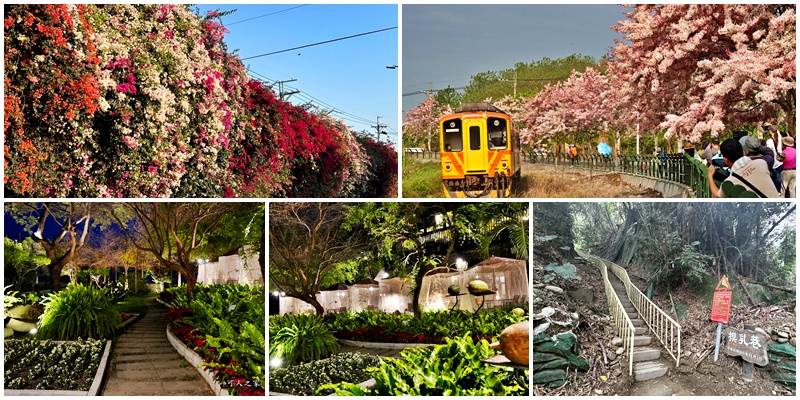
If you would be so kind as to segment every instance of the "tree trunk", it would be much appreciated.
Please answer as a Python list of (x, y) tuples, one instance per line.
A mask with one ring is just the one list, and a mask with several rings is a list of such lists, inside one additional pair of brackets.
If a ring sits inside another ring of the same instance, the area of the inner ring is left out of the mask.
[(413, 312), (415, 317), (419, 317), (421, 315), (420, 304), (419, 306), (420, 290), (422, 280), (426, 273), (431, 270), (431, 269), (426, 262), (425, 266), (420, 266), (415, 277), (416, 288), (412, 301)]
[[(266, 224), (261, 224), (261, 230), (262, 238), (259, 244), (259, 256), (258, 260), (262, 274), (262, 281), (266, 284), (266, 277), (265, 268), (266, 262), (265, 258), (266, 250), (265, 244), (266, 240), (266, 235), (265, 228)], [(266, 294), (266, 291), (263, 292)]]
[(52, 262), (48, 266), (48, 270), (50, 275), (51, 281), (51, 287), (54, 292), (59, 291), (61, 288), (60, 277), (63, 266), (61, 262), (55, 261), (57, 262)]
[(196, 275), (195, 277), (193, 273), (188, 273), (186, 277), (186, 290), (185, 292), (187, 296), (190, 295), (194, 288), (196, 284)]
[(310, 299), (304, 299), (305, 301), (314, 307), (315, 311), (315, 315), (320, 318), (322, 318), (324, 314), (325, 310), (324, 308), (319, 302), (316, 298), (314, 294), (310, 295)]

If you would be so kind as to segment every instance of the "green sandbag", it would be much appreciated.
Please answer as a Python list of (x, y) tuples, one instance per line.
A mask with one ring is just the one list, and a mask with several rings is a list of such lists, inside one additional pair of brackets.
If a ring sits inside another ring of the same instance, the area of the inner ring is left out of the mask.
[(571, 361), (572, 365), (578, 368), (583, 371), (588, 371), (590, 367), (589, 363), (584, 359), (580, 358), (576, 358), (574, 356), (570, 358), (570, 363)]
[(570, 364), (568, 360), (563, 358), (558, 358), (551, 361), (543, 363), (532, 363), (532, 369), (534, 372), (544, 370), (562, 368)]
[(788, 343), (771, 343), (768, 348), (768, 351), (780, 354), (787, 355), (794, 357), (796, 357), (796, 349)]
[(796, 384), (796, 377), (797, 376), (788, 374), (780, 373), (772, 373), (774, 374), (770, 374), (771, 379), (776, 382), (781, 382), (786, 384), (792, 387)]
[(563, 332), (554, 336), (555, 340), (566, 343), (573, 354), (578, 354), (577, 337), (574, 333), (570, 332)]
[(534, 363), (544, 363), (559, 359), (563, 359), (563, 357), (552, 353), (537, 352), (534, 350), (531, 361)]
[(571, 354), (570, 346), (566, 343), (562, 342), (554, 342), (544, 342), (539, 344), (534, 347), (534, 353), (550, 353), (565, 357), (569, 354)]
[(551, 338), (547, 335), (542, 333), (534, 336), (531, 344), (534, 345), (545, 342), (551, 341)]
[(544, 370), (533, 374), (532, 379), (533, 384), (545, 384), (556, 381), (561, 381), (563, 385), (563, 383), (566, 379), (566, 371), (559, 369), (552, 369), (548, 370)]
[(779, 364), (781, 365), (777, 366), (781, 369), (782, 369), (787, 371), (796, 372), (796, 363), (792, 362), (794, 363)]

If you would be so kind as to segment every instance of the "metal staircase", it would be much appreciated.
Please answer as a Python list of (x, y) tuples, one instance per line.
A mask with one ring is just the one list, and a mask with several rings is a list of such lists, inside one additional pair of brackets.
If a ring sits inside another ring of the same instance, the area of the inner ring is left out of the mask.
[(623, 339), (623, 347), (628, 355), (629, 371), (636, 381), (643, 381), (663, 376), (669, 369), (661, 360), (661, 351), (659, 347), (650, 346), (655, 336), (667, 352), (675, 361), (677, 366), (680, 361), (680, 340), (681, 326), (654, 304), (631, 283), (626, 271), (614, 263), (577, 251), (583, 258), (595, 264), (601, 271), (603, 278), (607, 300), (619, 337)]

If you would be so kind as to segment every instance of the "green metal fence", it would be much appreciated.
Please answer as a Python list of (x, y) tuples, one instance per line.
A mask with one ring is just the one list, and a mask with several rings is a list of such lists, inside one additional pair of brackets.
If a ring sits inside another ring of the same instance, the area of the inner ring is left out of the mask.
[(653, 178), (668, 180), (689, 186), (698, 198), (710, 198), (711, 194), (707, 180), (707, 167), (701, 162), (683, 153), (658, 155), (636, 155), (604, 156), (597, 154), (579, 154), (573, 159), (566, 153), (538, 152), (526, 153), (525, 161), (532, 163), (538, 163), (581, 168), (602, 172), (621, 172)]

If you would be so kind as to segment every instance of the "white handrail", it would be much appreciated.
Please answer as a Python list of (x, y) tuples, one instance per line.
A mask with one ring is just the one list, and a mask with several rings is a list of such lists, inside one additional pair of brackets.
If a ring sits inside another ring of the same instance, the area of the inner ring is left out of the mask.
[(664, 348), (676, 362), (676, 366), (679, 366), (681, 351), (681, 326), (674, 320), (656, 305), (635, 286), (631, 283), (630, 278), (625, 269), (618, 265), (609, 261), (603, 261), (603, 263), (607, 262), (611, 271), (617, 276), (624, 285), (628, 296), (639, 315), (645, 322), (661, 343)]
[(628, 351), (629, 369), (629, 375), (633, 375), (633, 358), (635, 334), (635, 328), (619, 298), (610, 283), (606, 265), (601, 259), (588, 255), (576, 250), (583, 258), (588, 260), (593, 259), (595, 260), (594, 264), (600, 269), (604, 285), (607, 303), (619, 335), (623, 340), (623, 347)]

